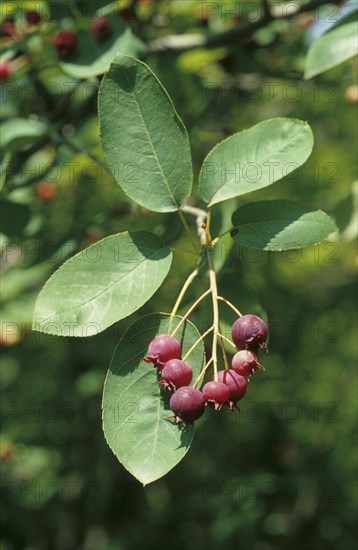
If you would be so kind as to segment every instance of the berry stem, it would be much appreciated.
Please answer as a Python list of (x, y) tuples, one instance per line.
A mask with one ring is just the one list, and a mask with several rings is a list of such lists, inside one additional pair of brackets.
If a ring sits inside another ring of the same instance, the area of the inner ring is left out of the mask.
[(212, 325), (205, 333), (201, 335), (199, 339), (197, 339), (197, 340), (185, 355), (183, 358), (183, 361), (186, 361), (192, 352), (196, 347), (214, 328)]
[(242, 315), (238, 309), (229, 301), (225, 298), (221, 296), (217, 296), (217, 300), (219, 300), (223, 302), (231, 308), (238, 316), (238, 317), (242, 317)]
[(216, 276), (215, 268), (213, 259), (212, 248), (207, 247), (207, 254), (209, 270), (210, 286), (210, 291), (212, 295), (213, 313), (213, 324), (214, 330), (212, 348), (212, 354), (214, 370), (214, 380), (217, 381), (218, 379), (218, 367), (217, 352), (217, 348), (219, 329), (219, 317), (218, 296)]
[(227, 354), (225, 349), (223, 337), (220, 332), (219, 336), (220, 338), (220, 342), (222, 350), (222, 351), (225, 367), (226, 370), (229, 370), (229, 364)]
[(211, 292), (211, 289), (208, 289), (205, 293), (200, 296), (196, 301), (189, 309), (186, 313), (182, 318), (177, 326), (172, 333), (171, 336), (174, 336), (182, 325), (191, 314), (194, 309), (199, 305), (202, 300), (206, 298)]
[(197, 379), (194, 384), (195, 389), (196, 388), (203, 377), (206, 371), (212, 363), (213, 362), (213, 358), (212, 356), (208, 362), (207, 362)]
[(219, 334), (219, 335), (221, 339), (226, 341), (228, 343), (237, 351), (237, 349), (234, 343), (228, 338), (220, 333)]
[(179, 208), (178, 213), (179, 217), (182, 223), (184, 228), (188, 235), (191, 243), (193, 247), (194, 251), (198, 252), (198, 249), (197, 244), (194, 239), (193, 235), (189, 226), (182, 211)]
[(228, 234), (232, 234), (230, 233), (236, 228), (234, 228), (233, 227), (228, 230), (218, 235), (212, 242), (212, 246), (214, 246), (218, 243), (220, 239), (224, 237)]

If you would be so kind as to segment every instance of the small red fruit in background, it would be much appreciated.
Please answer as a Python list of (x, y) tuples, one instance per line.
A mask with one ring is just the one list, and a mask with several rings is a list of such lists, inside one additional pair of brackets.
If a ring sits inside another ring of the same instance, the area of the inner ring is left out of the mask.
[(216, 410), (220, 410), (224, 404), (229, 402), (230, 396), (230, 391), (228, 386), (222, 382), (213, 380), (205, 384), (202, 391), (205, 399), (208, 403), (212, 403)]
[(181, 352), (181, 347), (179, 342), (175, 338), (171, 336), (166, 334), (162, 334), (154, 338), (150, 343), (148, 349), (148, 355), (144, 360), (147, 362), (152, 362), (156, 366), (163, 367), (165, 363), (171, 359), (179, 359)]
[(28, 24), (33, 25), (37, 25), (39, 24), (41, 20), (41, 16), (37, 11), (33, 10), (31, 11), (27, 11), (25, 15), (26, 20)]
[(13, 20), (6, 20), (0, 27), (0, 36), (3, 37), (12, 37), (16, 32), (16, 28)]
[(93, 35), (96, 39), (100, 41), (104, 40), (110, 36), (112, 32), (111, 22), (108, 17), (104, 16), (97, 16), (91, 23), (90, 28)]
[[(229, 389), (230, 395), (228, 403), (231, 409), (233, 409), (238, 401), (243, 398), (246, 392), (246, 381), (244, 377), (238, 374), (233, 370), (222, 370), (218, 372), (218, 380), (226, 385)], [(212, 381), (214, 378), (212, 376)]]
[(256, 354), (249, 350), (241, 350), (235, 354), (232, 360), (232, 368), (236, 373), (249, 379), (252, 374), (254, 374), (257, 369), (263, 369), (263, 367), (258, 361)]
[(4, 81), (8, 79), (11, 75), (12, 70), (11, 65), (11, 63), (7, 60), (3, 60), (5, 61), (0, 62), (0, 81)]
[(39, 183), (36, 189), (36, 193), (39, 199), (40, 199), (45, 202), (49, 202), (53, 200), (55, 197), (57, 193), (57, 188), (55, 184), (51, 182), (47, 181), (42, 181), (44, 182)]
[(61, 57), (67, 57), (71, 55), (76, 50), (78, 41), (77, 36), (74, 32), (70, 31), (60, 31), (55, 38), (55, 46), (57, 50)]
[(171, 359), (165, 363), (163, 368), (161, 372), (162, 380), (158, 383), (166, 389), (173, 389), (175, 390), (183, 386), (188, 386), (192, 380), (193, 374), (192, 368), (188, 364), (181, 360), (177, 359)]

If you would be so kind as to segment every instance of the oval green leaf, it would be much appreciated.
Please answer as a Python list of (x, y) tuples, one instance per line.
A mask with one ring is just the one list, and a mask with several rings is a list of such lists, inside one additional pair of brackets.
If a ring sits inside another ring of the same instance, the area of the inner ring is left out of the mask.
[(357, 25), (356, 21), (352, 21), (334, 28), (320, 36), (312, 45), (308, 51), (304, 78), (308, 79), (324, 72), (338, 65), (354, 56), (358, 54), (358, 44)]
[[(177, 325), (182, 317), (175, 316), (169, 329), (170, 316), (163, 314), (150, 314), (140, 319), (129, 327), (116, 348), (108, 371), (103, 394), (103, 429), (108, 444), (118, 459), (129, 472), (144, 485), (159, 479), (174, 467), (184, 456), (188, 450), (193, 438), (193, 427), (188, 426), (184, 432), (172, 419), (166, 418), (174, 415), (169, 408), (170, 393), (163, 390), (157, 385), (157, 369), (144, 361), (149, 343), (156, 335), (171, 332)], [(183, 356), (201, 335), (191, 321), (186, 321), (175, 336), (181, 343)], [(194, 372), (193, 381), (198, 376), (204, 364), (204, 349), (202, 341), (190, 355), (189, 362)]]
[(249, 129), (238, 133), (220, 142), (208, 155), (204, 161), (199, 177), (201, 196), (210, 206), (228, 199), (268, 186), (284, 177), (303, 164), (309, 156), (313, 147), (313, 137), (312, 132), (308, 124), (300, 120), (283, 118), (275, 118), (263, 122)]
[(78, 46), (76, 51), (69, 61), (62, 62), (60, 65), (63, 71), (72, 77), (85, 79), (102, 74), (109, 69), (111, 63), (119, 51), (120, 53), (136, 56), (141, 54), (145, 51), (145, 47), (144, 43), (140, 41), (118, 15), (108, 15), (113, 29), (112, 34), (106, 39), (102, 41), (97, 40), (88, 29), (78, 29)]
[(146, 208), (159, 212), (175, 211), (185, 204), (186, 197), (190, 195), (192, 184), (192, 167), (189, 140), (185, 127), (176, 112), (170, 98), (161, 84), (149, 68), (143, 63), (127, 56), (119, 55), (114, 61), (104, 79), (100, 90), (99, 103), (100, 128), (102, 145), (112, 172), (117, 182), (129, 197)]
[(320, 210), (316, 210), (296, 202), (288, 200), (274, 200), (268, 201), (253, 202), (242, 206), (235, 211), (232, 218), (233, 223), (240, 230), (234, 238), (240, 244), (246, 247), (264, 250), (278, 251), (301, 248), (319, 243), (337, 229), (333, 221), (327, 214)]
[(172, 259), (172, 253), (159, 237), (143, 231), (116, 234), (99, 241), (68, 260), (50, 278), (41, 291), (36, 303), (33, 320), (33, 330), (61, 336), (91, 336), (104, 330), (115, 322), (128, 316), (141, 307), (154, 293), (159, 287), (169, 271)]

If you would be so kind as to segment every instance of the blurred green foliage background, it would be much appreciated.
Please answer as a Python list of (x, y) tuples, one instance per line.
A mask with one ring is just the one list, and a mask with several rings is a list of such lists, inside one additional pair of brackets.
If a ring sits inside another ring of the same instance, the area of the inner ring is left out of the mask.
[[(1, 550), (119, 550), (169, 547), (173, 549), (302, 550), (351, 550), (355, 549), (356, 453), (354, 449), (356, 408), (356, 358), (354, 286), (356, 267), (355, 117), (354, 92), (356, 65), (351, 61), (311, 81), (303, 81), (302, 74), (311, 20), (306, 14), (294, 22), (279, 22), (257, 32), (250, 40), (215, 49), (148, 55), (146, 60), (168, 91), (190, 134), (196, 178), (203, 159), (217, 141), (270, 117), (289, 116), (309, 121), (316, 139), (313, 154), (302, 169), (268, 188), (241, 198), (240, 202), (269, 198), (290, 198), (326, 210), (335, 220), (341, 232), (319, 246), (283, 254), (256, 253), (233, 246), (229, 238), (218, 247), (219, 287), (241, 310), (256, 302), (267, 314), (270, 327), (270, 354), (263, 358), (267, 372), (257, 374), (238, 412), (207, 413), (197, 424), (195, 440), (185, 459), (164, 478), (144, 488), (123, 469), (106, 445), (101, 428), (101, 391), (114, 346), (129, 323), (147, 312), (169, 311), (195, 259), (184, 250), (190, 247), (177, 216), (151, 213), (129, 201), (111, 177), (80, 151), (84, 149), (103, 158), (99, 142), (95, 78), (91, 94), (84, 103), (80, 83), (58, 119), (79, 150), (75, 152), (64, 144), (46, 144), (30, 162), (55, 162), (46, 177), (55, 191), (50, 198), (41, 193), (41, 181), (24, 186), (21, 174), (4, 189), (3, 199), (25, 205), (24, 214), (14, 220), (10, 212), (3, 237), (2, 320), (2, 438), (1, 455), (3, 528)], [(96, 337), (85, 339), (58, 338), (31, 332), (31, 317), (36, 296), (45, 280), (68, 256), (109, 234), (131, 228), (152, 230), (172, 245), (176, 255), (168, 278), (150, 302), (137, 313)], [(148, 38), (166, 34), (221, 29), (234, 23), (217, 15), (203, 18), (203, 2), (142, 2), (143, 16), (142, 34)], [(19, 116), (42, 120), (54, 106), (50, 91), (49, 101), (5, 101), (2, 117)], [(214, 206), (213, 222), (218, 231), (228, 228), (237, 200)], [(40, 72), (43, 86), (70, 79), (57, 68)], [(210, 319), (210, 310), (203, 307), (192, 320), (203, 330)], [(205, 276), (191, 288), (187, 303), (206, 285)], [(34, 82), (25, 74), (23, 85), (29, 90)]]

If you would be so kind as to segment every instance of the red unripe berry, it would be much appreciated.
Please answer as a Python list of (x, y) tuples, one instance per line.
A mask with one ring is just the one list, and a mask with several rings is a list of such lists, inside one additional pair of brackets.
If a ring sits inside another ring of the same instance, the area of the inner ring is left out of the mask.
[(16, 32), (16, 27), (13, 21), (6, 21), (1, 25), (0, 30), (0, 36), (3, 37), (9, 37), (13, 36)]
[(93, 35), (96, 39), (100, 41), (104, 40), (109, 37), (112, 32), (111, 22), (109, 18), (105, 16), (97, 16), (91, 23), (90, 28)]
[(11, 63), (7, 60), (5, 60), (0, 63), (0, 81), (4, 81), (8, 79), (11, 75), (12, 70), (11, 65)]
[(53, 200), (57, 193), (57, 188), (55, 184), (51, 182), (47, 181), (42, 181), (44, 182), (39, 183), (36, 189), (36, 193), (39, 199), (43, 200), (45, 202), (49, 202)]
[(37, 11), (33, 10), (34, 11), (27, 11), (25, 15), (26, 20), (28, 24), (33, 25), (37, 25), (39, 24), (41, 20), (41, 16)]
[(77, 36), (73, 31), (61, 31), (56, 35), (55, 40), (55, 46), (57, 50), (61, 57), (67, 57), (71, 55), (76, 50), (77, 44)]
[(194, 387), (184, 386), (175, 391), (170, 400), (170, 408), (174, 412), (177, 424), (178, 423), (182, 422), (186, 424), (191, 424), (203, 415), (205, 408), (205, 399), (202, 393)]
[[(229, 388), (230, 394), (229, 400), (228, 402), (231, 409), (233, 409), (237, 402), (242, 399), (246, 392), (246, 381), (244, 377), (238, 374), (233, 370), (222, 370), (218, 372), (218, 381), (222, 382)], [(212, 381), (214, 378), (212, 376)]]
[(202, 392), (206, 401), (214, 404), (215, 410), (220, 410), (225, 403), (229, 402), (230, 396), (230, 391), (228, 386), (222, 382), (213, 380), (206, 383), (203, 388)]
[(265, 343), (268, 335), (268, 330), (266, 325), (262, 319), (255, 315), (250, 314), (239, 317), (232, 326), (232, 338), (236, 347), (240, 350), (247, 349), (257, 351), (259, 347), (266, 347)]
[(263, 369), (263, 366), (259, 363), (256, 354), (249, 350), (242, 350), (237, 352), (234, 356), (232, 360), (232, 368), (236, 373), (249, 379), (252, 374), (258, 369)]
[(192, 368), (188, 364), (181, 360), (177, 359), (172, 359), (167, 361), (161, 371), (162, 381), (159, 383), (166, 389), (177, 389), (183, 386), (188, 386), (192, 380), (193, 374)]
[(144, 361), (151, 362), (155, 364), (155, 366), (163, 367), (164, 364), (171, 359), (179, 359), (181, 352), (181, 347), (179, 342), (175, 338), (171, 336), (166, 334), (162, 334), (154, 338), (150, 343), (148, 349), (148, 354)]

